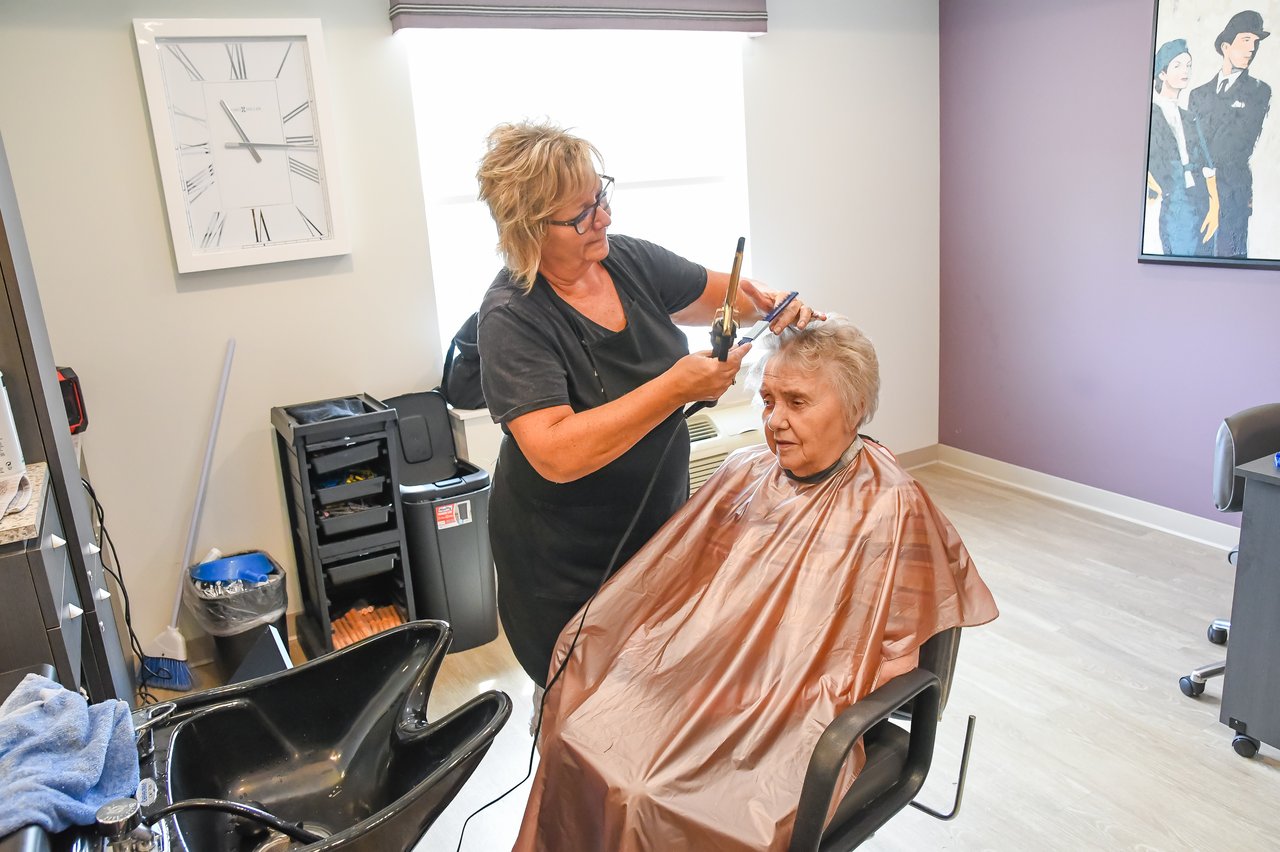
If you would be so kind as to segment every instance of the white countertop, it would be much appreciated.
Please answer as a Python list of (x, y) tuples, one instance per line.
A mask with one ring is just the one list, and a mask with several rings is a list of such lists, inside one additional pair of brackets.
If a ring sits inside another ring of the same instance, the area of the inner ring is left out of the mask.
[(47, 464), (43, 462), (28, 464), (25, 474), (30, 482), (32, 493), (29, 503), (21, 512), (3, 516), (0, 520), (0, 545), (25, 541), (37, 537), (41, 501), (47, 473)]

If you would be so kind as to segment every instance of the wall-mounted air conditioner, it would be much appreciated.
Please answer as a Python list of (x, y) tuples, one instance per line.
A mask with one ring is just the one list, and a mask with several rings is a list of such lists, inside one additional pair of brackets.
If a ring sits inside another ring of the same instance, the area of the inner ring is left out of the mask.
[(719, 406), (701, 411), (688, 419), (691, 445), (690, 472), (690, 494), (697, 491), (721, 465), (730, 453), (742, 447), (763, 444), (765, 440), (762, 430), (759, 411), (749, 403), (729, 406)]
[[(731, 452), (741, 447), (764, 443), (759, 410), (749, 403), (723, 404), (701, 411), (688, 419), (691, 445), (690, 476), (691, 493), (695, 492), (716, 471)], [(502, 435), (500, 428), (491, 421), (487, 410), (472, 410), (450, 409), (458, 456), (490, 472), (494, 470)]]

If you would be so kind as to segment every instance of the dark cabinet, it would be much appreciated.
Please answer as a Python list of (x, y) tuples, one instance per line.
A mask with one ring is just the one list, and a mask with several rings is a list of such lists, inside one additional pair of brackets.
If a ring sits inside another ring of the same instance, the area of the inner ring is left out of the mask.
[[(11, 642), (36, 645), (55, 640), (65, 656), (59, 667), (59, 681), (82, 686), (93, 701), (117, 697), (131, 702), (134, 694), (134, 668), (121, 642), (101, 559), (95, 541), (43, 314), (4, 147), (0, 139), (0, 280), (5, 298), (0, 303), (0, 365), (27, 465), (45, 463), (48, 470), (41, 519), (62, 529), (58, 537), (67, 544), (51, 550), (30, 541), (10, 553), (13, 542), (4, 547), (4, 585), (0, 587), (0, 600), (29, 593), (37, 596), (18, 628), (6, 622), (3, 631), (6, 649)], [(64, 611), (81, 614), (52, 623), (51, 616), (59, 600)], [(17, 571), (18, 549), (27, 571)], [(5, 600), (6, 614), (17, 605)], [(63, 674), (64, 667), (74, 672), (74, 678)], [(16, 579), (24, 572), (26, 583)]]
[(297, 638), (309, 658), (344, 645), (351, 637), (342, 630), (336, 636), (334, 622), (356, 607), (395, 611), (397, 622), (417, 617), (413, 584), (407, 561), (396, 459), (400, 456), (395, 410), (363, 393), (350, 397), (272, 408), (271, 417), (276, 436), (280, 476), (287, 505), (303, 607), (297, 621)]
[(58, 682), (73, 688), (83, 686), (82, 662), (85, 620), (94, 616), (84, 606), (74, 577), (65, 533), (41, 465), (32, 465), (32, 477), (38, 484), (39, 493), (33, 496), (31, 506), (20, 516), (9, 516), (0, 530), (4, 539), (16, 539), (0, 545), (0, 587), (5, 591), (0, 597), (0, 672), (42, 664), (54, 665)]

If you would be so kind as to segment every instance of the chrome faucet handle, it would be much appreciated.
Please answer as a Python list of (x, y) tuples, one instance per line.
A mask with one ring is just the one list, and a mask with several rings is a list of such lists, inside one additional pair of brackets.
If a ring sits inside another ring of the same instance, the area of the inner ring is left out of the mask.
[(134, 726), (135, 735), (139, 737), (152, 727), (165, 719), (176, 710), (176, 704), (172, 702), (166, 702), (159, 704), (153, 705), (134, 711), (132, 715)]
[(95, 814), (98, 835), (114, 842), (122, 839), (128, 834), (141, 825), (140, 805), (134, 798), (118, 798), (110, 801), (100, 807)]
[(149, 827), (143, 825), (140, 803), (132, 798), (119, 798), (110, 801), (100, 807), (95, 815), (98, 839), (96, 848), (108, 852), (149, 852), (155, 848), (155, 837)]

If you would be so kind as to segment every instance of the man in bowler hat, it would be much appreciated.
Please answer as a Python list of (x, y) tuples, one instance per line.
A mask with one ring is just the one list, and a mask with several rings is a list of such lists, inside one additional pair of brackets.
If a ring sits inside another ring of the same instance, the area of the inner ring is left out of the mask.
[(1215, 252), (1218, 257), (1244, 258), (1248, 255), (1248, 228), (1253, 202), (1253, 178), (1249, 163), (1269, 108), (1271, 89), (1267, 84), (1250, 76), (1248, 69), (1262, 41), (1271, 34), (1264, 29), (1261, 15), (1255, 11), (1241, 11), (1232, 16), (1214, 44), (1223, 59), (1219, 72), (1207, 82), (1191, 91), (1189, 109), (1197, 118), (1206, 138), (1210, 155), (1215, 167), (1220, 200), (1220, 219)]

